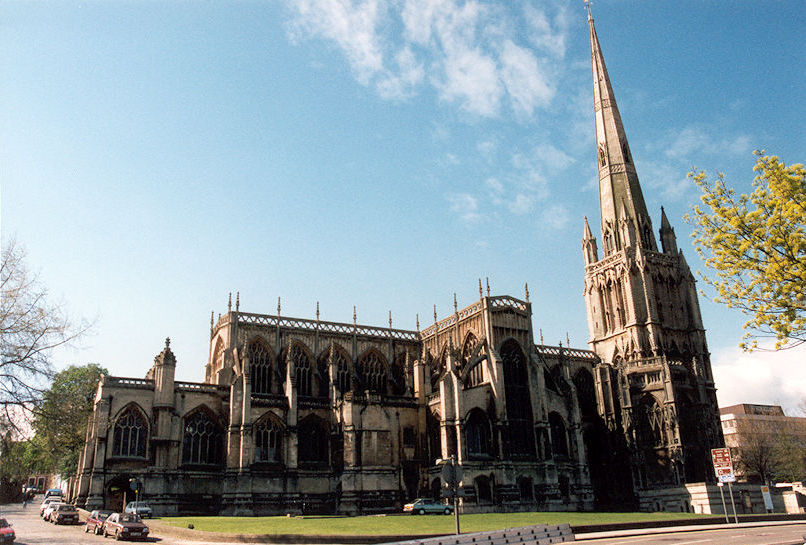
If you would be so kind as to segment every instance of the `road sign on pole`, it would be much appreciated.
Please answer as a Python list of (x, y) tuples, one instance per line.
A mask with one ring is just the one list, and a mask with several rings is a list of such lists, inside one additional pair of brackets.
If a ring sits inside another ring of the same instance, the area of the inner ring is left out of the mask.
[[(738, 523), (732, 491), (731, 483), (736, 481), (735, 475), (733, 469), (731, 456), (729, 448), (717, 448), (711, 450), (712, 459), (716, 476), (719, 484), (728, 483), (732, 508), (736, 523)], [(726, 518), (727, 520), (727, 510), (725, 509)]]

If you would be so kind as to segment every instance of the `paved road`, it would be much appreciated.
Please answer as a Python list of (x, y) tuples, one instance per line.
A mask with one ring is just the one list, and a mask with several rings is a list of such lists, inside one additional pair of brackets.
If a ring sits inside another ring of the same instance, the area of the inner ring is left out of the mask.
[[(53, 525), (42, 520), (39, 516), (39, 503), (36, 502), (23, 509), (20, 504), (6, 505), (0, 505), (0, 515), (6, 518), (13, 526), (17, 536), (16, 545), (99, 545), (115, 543), (113, 539), (84, 533), (84, 525)], [(190, 541), (156, 535), (149, 538), (148, 542), (162, 545), (211, 545), (202, 542)], [(228, 545), (220, 542), (213, 545)]]

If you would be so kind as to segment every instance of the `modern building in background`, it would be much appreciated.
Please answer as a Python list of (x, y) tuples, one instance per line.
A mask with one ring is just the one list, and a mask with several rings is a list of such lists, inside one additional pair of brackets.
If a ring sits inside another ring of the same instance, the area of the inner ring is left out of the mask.
[(782, 440), (792, 441), (798, 444), (806, 445), (806, 418), (800, 417), (786, 416), (782, 407), (775, 405), (747, 404), (739, 404), (720, 408), (722, 428), (726, 446), (730, 448), (738, 480), (763, 483), (764, 479), (755, 472), (747, 470), (742, 461), (742, 455), (755, 458), (755, 461), (748, 461), (750, 466), (763, 465), (766, 459), (771, 465), (776, 445)]
[(593, 23), (589, 16), (594, 88), (603, 252), (602, 259), (586, 219), (584, 232), (585, 288), (591, 350), (536, 343), (530, 297), (494, 296), (479, 282), (479, 299), (440, 319), (434, 311), (433, 324), (410, 331), (383, 326), (330, 322), (283, 316), (279, 303), (275, 314), (243, 313), (238, 299), (212, 324), (204, 383), (175, 382), (176, 359), (167, 342), (144, 379), (111, 377), (101, 379), (73, 494), (85, 508), (119, 507), (132, 479), (142, 483), (140, 491), (159, 514), (202, 512), (249, 514), (326, 512), (351, 514), (399, 510), (404, 502), (418, 496), (439, 497), (444, 489), (439, 462), (453, 457), (463, 469), (461, 505), (464, 512), (499, 510), (582, 510), (608, 506), (684, 510), (693, 508), (686, 484), (713, 480), (708, 449), (722, 445), (714, 385), (693, 277), (676, 245), (674, 231), (662, 211), (658, 248)]

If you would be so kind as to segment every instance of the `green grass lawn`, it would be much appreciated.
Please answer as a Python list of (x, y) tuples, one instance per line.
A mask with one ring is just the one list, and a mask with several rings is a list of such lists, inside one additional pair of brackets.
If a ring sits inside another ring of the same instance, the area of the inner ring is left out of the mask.
[[(436, 515), (415, 516), (402, 515), (398, 516), (324, 517), (212, 517), (198, 516), (161, 518), (163, 523), (186, 528), (189, 523), (197, 530), (227, 533), (248, 534), (355, 535), (404, 535), (454, 533), (454, 516)], [(462, 532), (484, 531), (539, 524), (555, 524), (568, 523), (572, 526), (626, 522), (676, 520), (686, 518), (709, 517), (713, 515), (695, 515), (688, 513), (594, 513), (560, 512), (531, 512), (527, 513), (494, 513), (461, 515), (460, 522)]]

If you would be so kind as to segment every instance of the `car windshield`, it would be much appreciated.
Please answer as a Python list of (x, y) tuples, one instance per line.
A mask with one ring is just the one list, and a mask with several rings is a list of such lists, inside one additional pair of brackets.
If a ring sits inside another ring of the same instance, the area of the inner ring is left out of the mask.
[(0, 518), (0, 528), (3, 528), (11, 526), (7, 523), (6, 519)]
[(120, 517), (120, 521), (123, 522), (141, 522), (140, 518), (138, 515), (132, 514), (125, 514)]
[(76, 508), (72, 505), (64, 504), (66, 505), (59, 505), (57, 508), (58, 511), (76, 511)]
[(98, 519), (103, 520), (107, 518), (111, 515), (111, 512), (98, 512), (96, 516)]

